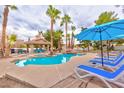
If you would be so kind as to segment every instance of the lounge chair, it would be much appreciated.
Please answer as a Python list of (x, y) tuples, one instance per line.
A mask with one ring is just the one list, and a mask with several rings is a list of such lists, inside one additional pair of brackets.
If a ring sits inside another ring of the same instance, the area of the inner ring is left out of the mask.
[[(111, 82), (122, 87), (124, 87), (124, 82), (118, 81), (121, 80), (121, 76), (123, 80), (122, 74), (123, 76), (124, 74), (124, 73), (122, 73), (124, 70), (124, 65), (120, 66), (118, 69), (113, 72), (108, 71), (101, 69), (88, 66), (82, 65), (80, 65), (76, 67), (74, 71), (75, 71), (76, 75), (81, 79), (86, 78), (91, 76), (95, 76), (102, 80), (107, 86), (107, 87), (111, 88), (112, 86), (108, 83)], [(83, 71), (89, 73), (85, 75), (81, 75), (79, 71)]]
[(18, 54), (23, 54), (23, 50), (21, 49), (19, 49), (18, 52)]
[(34, 53), (39, 53), (39, 51), (40, 50), (36, 49), (35, 48)]
[(41, 49), (35, 49), (34, 52), (37, 53), (45, 52), (45, 50)]
[[(104, 65), (113, 67), (119, 65), (122, 61), (124, 59), (124, 55), (122, 55), (118, 57), (114, 60), (112, 61), (108, 60), (110, 61), (104, 60), (103, 59), (103, 63)], [(102, 61), (98, 60), (92, 60), (88, 61), (96, 64), (102, 64)]]
[(43, 49), (39, 49), (39, 52), (45, 52), (45, 50)]
[[(112, 57), (113, 57), (117, 56), (118, 52), (109, 52), (109, 56)], [(108, 56), (107, 53), (103, 53), (103, 56), (106, 57)], [(98, 57), (102, 56), (100, 55), (102, 54), (97, 54)]]
[[(124, 54), (120, 53), (119, 55), (115, 56), (110, 56), (109, 58), (107, 57), (103, 57), (103, 60), (106, 61), (113, 61), (117, 59)], [(95, 59), (91, 59), (94, 60), (101, 61), (102, 58), (93, 58)]]

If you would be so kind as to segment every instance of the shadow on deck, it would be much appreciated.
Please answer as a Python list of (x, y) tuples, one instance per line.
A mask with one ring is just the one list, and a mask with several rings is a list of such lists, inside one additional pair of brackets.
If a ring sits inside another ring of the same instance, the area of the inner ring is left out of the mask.
[[(82, 80), (78, 78), (75, 74), (72, 74), (72, 75), (63, 80), (60, 81), (51, 87), (52, 88), (107, 88), (107, 86), (102, 82), (101, 81), (101, 80), (95, 77), (91, 77), (83, 79)], [(113, 88), (118, 88), (120, 87), (114, 84), (112, 82), (111, 85)]]

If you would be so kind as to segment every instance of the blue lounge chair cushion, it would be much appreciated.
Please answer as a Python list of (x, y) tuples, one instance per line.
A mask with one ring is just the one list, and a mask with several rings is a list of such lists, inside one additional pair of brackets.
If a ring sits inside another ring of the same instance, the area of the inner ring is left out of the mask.
[(37, 53), (44, 52), (46, 50), (40, 49), (35, 49), (34, 52)]
[[(116, 59), (114, 58), (108, 58), (110, 59), (106, 58), (103, 58), (103, 59), (103, 60), (108, 61), (114, 61)], [(101, 60), (102, 58), (94, 58), (93, 60)]]
[[(115, 66), (119, 64), (120, 62), (121, 64), (121, 62), (124, 58), (124, 57), (123, 55), (120, 59), (115, 62), (113, 60), (113, 63), (109, 62), (105, 61), (107, 62), (103, 62), (104, 65), (111, 66)], [(102, 64), (102, 62), (98, 61), (94, 61), (95, 63)]]
[(23, 50), (21, 49), (19, 49), (18, 52), (19, 54), (23, 54)]
[[(103, 58), (103, 60), (104, 61), (108, 61), (112, 62), (113, 61), (118, 60), (118, 57), (119, 59), (122, 55), (122, 53), (121, 53), (116, 57), (114, 57), (114, 59)], [(102, 59), (102, 58), (95, 58), (91, 60), (90, 61), (90, 62), (99, 61), (101, 61)], [(109, 58), (111, 58), (110, 56)]]
[[(111, 61), (104, 61), (103, 59), (103, 64), (106, 65), (111, 66), (115, 66), (119, 64), (124, 58), (124, 55), (121, 55), (121, 56), (116, 59), (117, 60)], [(91, 62), (101, 64), (102, 64), (102, 61), (92, 60), (89, 61)]]
[(77, 67), (88, 72), (95, 73), (93, 74), (99, 75), (105, 78), (109, 79), (113, 79), (121, 73), (124, 69), (124, 65), (123, 65), (114, 72), (111, 72), (97, 68), (92, 67), (83, 65), (81, 65)]

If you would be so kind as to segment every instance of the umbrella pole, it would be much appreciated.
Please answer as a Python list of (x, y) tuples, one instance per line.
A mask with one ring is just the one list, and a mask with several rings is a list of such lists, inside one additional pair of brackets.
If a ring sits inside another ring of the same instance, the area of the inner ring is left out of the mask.
[(109, 60), (109, 41), (107, 39), (107, 56)]
[(101, 56), (102, 66), (104, 66), (103, 63), (103, 46), (102, 48), (103, 44), (102, 41), (101, 30), (100, 32), (100, 36), (101, 48)]

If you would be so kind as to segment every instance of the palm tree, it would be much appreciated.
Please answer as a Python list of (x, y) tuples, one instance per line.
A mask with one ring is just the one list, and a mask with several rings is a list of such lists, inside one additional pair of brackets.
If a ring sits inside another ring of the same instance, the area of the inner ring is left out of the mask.
[(110, 11), (111, 12), (104, 11), (106, 12), (101, 13), (97, 20), (95, 21), (96, 25), (99, 25), (109, 22), (120, 19), (116, 17), (119, 15), (114, 13), (116, 12)]
[(62, 43), (62, 36), (63, 32), (60, 28), (60, 30), (58, 30), (58, 35), (57, 33), (58, 37), (58, 48), (59, 52), (61, 52), (62, 46), (61, 41)]
[(63, 26), (65, 24), (66, 37), (66, 50), (67, 48), (67, 35), (68, 27), (68, 23), (72, 23), (71, 18), (69, 15), (65, 14), (63, 18), (62, 16), (62, 20), (60, 26)]
[(71, 44), (70, 39), (70, 34), (67, 34), (68, 45), (67, 43), (68, 47), (69, 49)]
[(75, 26), (71, 26), (72, 31), (71, 40), (71, 46), (72, 50), (74, 46), (74, 32), (76, 29), (76, 27)]
[(13, 10), (16, 10), (18, 8), (16, 6), (12, 5), (5, 5), (3, 13), (3, 17), (2, 30), (2, 42), (1, 40), (2, 44), (3, 55), (4, 54), (3, 56), (6, 56), (6, 50), (5, 52), (6, 46), (6, 36), (7, 38), (6, 34), (7, 22), (8, 20), (9, 8)]
[(50, 30), (51, 34), (50, 32), (51, 40), (51, 48), (50, 51), (52, 55), (53, 53), (53, 26), (55, 22), (56, 19), (60, 18), (59, 15), (61, 12), (57, 9), (55, 8), (51, 5), (50, 4), (46, 12), (46, 14), (50, 17), (51, 21), (50, 20), (51, 28)]
[[(61, 44), (60, 40), (62, 40), (62, 32), (64, 31), (58, 30), (57, 30), (53, 32), (54, 35), (53, 42), (54, 40), (53, 44), (54, 48), (58, 48), (58, 49), (62, 46), (63, 45), (58, 45), (59, 41)], [(47, 41), (50, 41), (51, 40), (50, 35), (50, 31), (48, 29), (46, 32), (45, 30), (44, 37)], [(57, 46), (61, 46), (59, 47)]]
[(9, 42), (10, 47), (12, 47), (16, 40), (17, 40), (17, 36), (15, 34), (11, 34), (8, 39), (10, 40), (8, 40)]
[(88, 52), (90, 48), (91, 41), (87, 40), (84, 40), (80, 42), (82, 46), (82, 48), (87, 48)]

